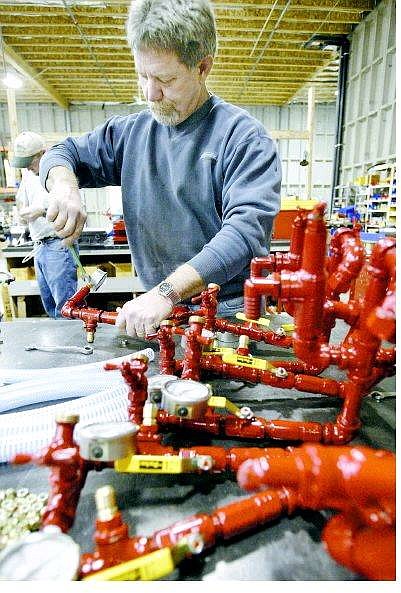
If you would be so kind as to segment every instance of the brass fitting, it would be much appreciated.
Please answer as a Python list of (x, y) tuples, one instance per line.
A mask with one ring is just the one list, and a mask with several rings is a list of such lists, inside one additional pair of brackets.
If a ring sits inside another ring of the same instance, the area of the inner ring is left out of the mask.
[(137, 360), (142, 361), (146, 363), (150, 362), (149, 361), (149, 358), (144, 354), (134, 354), (133, 356), (132, 354), (131, 360)]
[(239, 338), (238, 347), (241, 348), (248, 348), (249, 342), (249, 337), (246, 335), (240, 335)]
[(188, 322), (189, 324), (194, 323), (196, 323), (203, 324), (205, 321), (204, 317), (196, 315), (192, 315), (194, 316), (189, 317)]
[(94, 331), (90, 330), (88, 331), (86, 331), (86, 337), (87, 343), (93, 343), (94, 341)]
[(97, 516), (98, 520), (103, 521), (109, 521), (117, 514), (118, 510), (115, 497), (115, 491), (113, 487), (109, 485), (99, 488), (96, 492), (95, 497), (97, 512)]
[(56, 416), (55, 421), (58, 423), (71, 424), (76, 425), (79, 421), (79, 415), (75, 414), (70, 414), (60, 413)]
[(146, 426), (155, 426), (157, 423), (156, 418), (158, 410), (158, 408), (156, 404), (152, 402), (147, 401), (144, 405), (143, 410), (143, 425)]

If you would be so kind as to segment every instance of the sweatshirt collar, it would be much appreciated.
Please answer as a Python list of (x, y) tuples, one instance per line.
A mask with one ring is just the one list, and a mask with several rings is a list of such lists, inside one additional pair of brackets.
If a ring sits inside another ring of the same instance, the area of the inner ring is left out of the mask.
[(191, 130), (195, 128), (199, 122), (203, 120), (209, 113), (214, 105), (217, 101), (217, 97), (215, 95), (211, 95), (201, 106), (186, 119), (182, 122), (177, 125), (173, 126), (169, 126), (172, 133), (180, 134)]

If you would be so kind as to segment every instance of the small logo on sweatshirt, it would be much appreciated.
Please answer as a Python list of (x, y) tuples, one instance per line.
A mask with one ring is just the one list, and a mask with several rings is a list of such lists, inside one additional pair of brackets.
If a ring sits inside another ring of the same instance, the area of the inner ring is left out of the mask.
[(207, 151), (203, 153), (202, 154), (200, 158), (202, 160), (217, 160), (217, 156), (215, 153), (208, 151)]

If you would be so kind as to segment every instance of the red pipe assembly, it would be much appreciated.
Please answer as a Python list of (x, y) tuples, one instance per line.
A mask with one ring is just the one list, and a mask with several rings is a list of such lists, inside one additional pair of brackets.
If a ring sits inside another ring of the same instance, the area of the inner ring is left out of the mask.
[[(249, 491), (270, 486), (253, 496), (216, 509), (211, 514), (199, 513), (179, 521), (148, 536), (129, 537), (128, 528), (117, 509), (106, 520), (96, 519), (95, 551), (82, 556), (80, 574), (82, 578), (123, 562), (144, 556), (160, 549), (174, 547), (183, 538), (189, 535), (199, 535), (206, 550), (223, 540), (227, 540), (268, 523), (285, 513), (292, 514), (298, 509), (332, 509), (340, 512), (327, 522), (323, 534), (325, 547), (335, 560), (366, 578), (373, 580), (395, 580), (395, 455), (386, 451), (375, 451), (366, 447), (324, 447), (320, 445), (305, 445), (297, 449), (277, 450), (268, 448), (265, 457), (258, 452), (255, 458), (249, 458), (239, 467), (238, 483)], [(377, 480), (378, 471), (384, 480)]]
[(319, 445), (304, 445), (299, 448), (277, 452), (273, 450), (265, 457), (247, 460), (241, 466), (237, 475), (239, 485), (250, 491), (267, 487), (292, 490), (295, 508), (318, 510), (329, 509), (339, 511), (325, 526), (322, 536), (326, 549), (336, 561), (371, 580), (395, 580), (395, 506), (396, 462), (394, 454), (383, 450), (375, 450), (365, 447), (326, 447)]
[[(351, 440), (360, 426), (359, 411), (362, 399), (376, 383), (386, 376), (394, 374), (395, 349), (382, 346), (382, 341), (395, 342), (395, 240), (383, 239), (374, 247), (370, 260), (366, 262), (358, 224), (351, 229), (339, 229), (327, 246), (327, 232), (324, 220), (325, 204), (321, 202), (311, 211), (300, 211), (294, 223), (294, 229), (289, 254), (255, 258), (251, 263), (251, 276), (244, 284), (244, 308), (247, 321), (239, 323), (216, 317), (219, 287), (213, 283), (192, 301), (200, 307), (193, 312), (187, 307), (176, 307), (171, 318), (162, 323), (158, 332), (147, 338), (158, 340), (160, 347), (160, 369), (162, 373), (179, 375), (183, 378), (198, 381), (205, 372), (244, 381), (338, 397), (344, 402), (335, 422), (316, 426), (314, 422), (295, 425), (283, 420), (278, 428), (271, 424), (267, 437), (291, 440), (319, 441), (329, 444), (343, 444)], [(240, 344), (232, 357), (212, 345), (216, 332), (230, 332), (240, 338), (293, 349), (295, 360), (269, 361), (254, 358)], [(106, 312), (85, 307), (83, 301), (91, 287), (84, 287), (65, 304), (62, 312), (65, 316), (83, 319), (88, 336), (93, 336), (97, 323), (115, 323), (116, 312)], [(294, 318), (294, 331), (292, 337), (254, 325), (260, 316), (263, 297), (278, 300)], [(341, 294), (351, 290), (361, 272), (370, 278), (363, 293), (356, 299), (340, 300)], [(330, 334), (338, 318), (349, 324), (349, 331), (340, 344), (330, 344)], [(318, 376), (332, 364), (345, 373), (344, 380), (329, 379)], [(176, 361), (174, 337), (178, 334), (185, 337), (184, 358)], [(214, 433), (220, 423), (209, 417), (196, 427)], [(161, 413), (158, 420), (165, 425), (168, 421)], [(248, 432), (249, 426), (235, 430)], [(180, 426), (190, 422), (180, 419)]]
[[(36, 455), (16, 455), (12, 463), (34, 463), (49, 467), (51, 490), (41, 526), (56, 525), (65, 533), (71, 528), (88, 471), (109, 468), (128, 473), (238, 472), (238, 484), (248, 490), (264, 489), (250, 497), (206, 513), (195, 514), (149, 536), (130, 536), (117, 507), (99, 515), (96, 524), (94, 552), (81, 557), (80, 578), (85, 578), (125, 562), (144, 557), (163, 549), (174, 549), (190, 536), (199, 536), (205, 549), (300, 509), (329, 510), (338, 513), (327, 521), (321, 539), (335, 560), (369, 580), (395, 580), (395, 456), (390, 452), (346, 445), (360, 428), (360, 403), (378, 381), (395, 373), (395, 264), (395, 240), (386, 238), (376, 244), (367, 262), (358, 227), (337, 231), (328, 245), (324, 204), (319, 204), (311, 211), (300, 211), (296, 219), (289, 254), (256, 258), (251, 262), (250, 277), (244, 284), (244, 321), (238, 323), (217, 317), (219, 286), (211, 283), (192, 303), (198, 307), (175, 307), (171, 319), (164, 320), (155, 334), (147, 338), (158, 340), (160, 375), (147, 378), (148, 359), (140, 355), (119, 364), (105, 364), (106, 370), (119, 369), (127, 385), (127, 421), (106, 431), (103, 423), (90, 425), (92, 432), (76, 428), (79, 417), (72, 415), (57, 418), (55, 435), (49, 446)], [(335, 421), (325, 423), (262, 418), (220, 396), (215, 396), (203, 381), (210, 375), (341, 399), (342, 405)], [(97, 323), (115, 324), (117, 314), (85, 306), (91, 287), (88, 283), (67, 301), (61, 313), (66, 317), (83, 320), (88, 341), (93, 341)], [(219, 438), (249, 439), (260, 446), (225, 448), (217, 446), (172, 447), (164, 444), (163, 438), (170, 433), (202, 433)], [(294, 319), (293, 336), (271, 330), (259, 323), (263, 301), (276, 300)], [(293, 350), (294, 359), (272, 360), (251, 355), (250, 340)], [(347, 334), (338, 344), (329, 340), (337, 319), (348, 325)], [(229, 332), (239, 338), (237, 348), (220, 347), (217, 332)], [(268, 440), (308, 443), (284, 449), (262, 447)], [(352, 289), (362, 273), (368, 280), (357, 297)], [(339, 380), (321, 375), (331, 365), (341, 371)], [(177, 335), (182, 339), (183, 356), (176, 358)], [(340, 297), (349, 291), (348, 301)], [(174, 461), (179, 469), (170, 470)]]

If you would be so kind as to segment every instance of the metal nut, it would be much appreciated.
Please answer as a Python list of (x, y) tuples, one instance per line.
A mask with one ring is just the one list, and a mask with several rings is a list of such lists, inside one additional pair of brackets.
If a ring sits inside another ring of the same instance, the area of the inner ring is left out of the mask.
[(254, 416), (253, 412), (250, 407), (246, 406), (244, 406), (240, 408), (240, 417), (244, 419), (252, 419)]
[(17, 490), (16, 493), (17, 498), (22, 498), (26, 497), (29, 493), (29, 489), (27, 488), (21, 488)]
[(213, 461), (211, 456), (207, 455), (198, 455), (196, 459), (197, 468), (203, 471), (210, 471), (213, 466)]
[(187, 547), (189, 552), (192, 554), (199, 554), (203, 551), (204, 547), (204, 542), (203, 537), (199, 534), (188, 534), (185, 538)]
[(281, 337), (285, 336), (285, 331), (282, 327), (278, 327), (280, 328), (277, 328), (274, 332), (276, 335)]
[(274, 375), (278, 378), (285, 378), (289, 375), (288, 374), (287, 370), (282, 367), (277, 367), (275, 371), (274, 370)]

